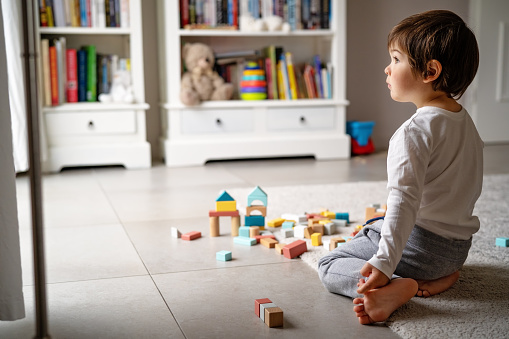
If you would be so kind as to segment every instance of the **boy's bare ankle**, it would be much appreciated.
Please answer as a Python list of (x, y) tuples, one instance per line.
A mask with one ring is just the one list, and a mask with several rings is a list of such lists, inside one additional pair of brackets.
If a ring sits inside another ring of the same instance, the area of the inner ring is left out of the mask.
[(422, 297), (429, 297), (443, 292), (447, 290), (454, 285), (459, 278), (459, 270), (449, 275), (435, 280), (418, 280), (418, 290), (415, 296)]

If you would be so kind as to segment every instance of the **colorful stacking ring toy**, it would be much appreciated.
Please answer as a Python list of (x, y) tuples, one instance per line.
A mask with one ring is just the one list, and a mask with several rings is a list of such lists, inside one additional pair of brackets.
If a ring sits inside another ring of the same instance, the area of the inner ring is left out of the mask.
[(267, 84), (265, 78), (265, 71), (259, 67), (256, 62), (248, 62), (243, 72), (242, 80), (240, 83), (240, 95), (241, 99), (246, 100), (263, 100), (267, 98), (267, 93), (266, 88)]

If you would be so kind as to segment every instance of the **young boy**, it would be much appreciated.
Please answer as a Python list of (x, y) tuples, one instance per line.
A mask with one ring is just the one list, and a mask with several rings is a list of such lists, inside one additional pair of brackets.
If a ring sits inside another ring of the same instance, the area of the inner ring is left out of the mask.
[(481, 227), (478, 218), (472, 214), (476, 202), (481, 193), (483, 173), (483, 143), (468, 113), (455, 99), (462, 96), (476, 74), (479, 56), (475, 36), (459, 16), (449, 11), (436, 10), (410, 16), (393, 28), (388, 37), (388, 47), (392, 62), (385, 69), (388, 87), (392, 98), (400, 102), (411, 102), (417, 106), (417, 112), (399, 128), (390, 140), (387, 162), (388, 184), (389, 193), (385, 218), (367, 224), (354, 239), (319, 260), (319, 276), (328, 291), (354, 298), (354, 311), (362, 324), (384, 321), (398, 308), (415, 296), (428, 297), (445, 291), (457, 281), (460, 269), (467, 257), (473, 235)]

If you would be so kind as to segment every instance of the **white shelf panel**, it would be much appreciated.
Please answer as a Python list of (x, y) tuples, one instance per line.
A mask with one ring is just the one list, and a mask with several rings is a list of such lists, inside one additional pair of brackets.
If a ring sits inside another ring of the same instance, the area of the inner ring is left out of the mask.
[(240, 100), (218, 101), (207, 101), (197, 106), (186, 106), (182, 104), (162, 104), (161, 107), (167, 109), (192, 109), (194, 110), (199, 109), (220, 108), (252, 108), (261, 107), (259, 108), (268, 107), (306, 107), (329, 106), (333, 105), (348, 106), (350, 101), (344, 100), (316, 99), (300, 99), (298, 100), (268, 100), (248, 101)]
[(44, 107), (42, 109), (43, 112), (67, 112), (71, 111), (75, 112), (82, 111), (96, 111), (119, 110), (147, 110), (150, 106), (146, 103), (129, 104), (115, 103), (86, 102), (82, 102), (78, 103), (67, 103), (56, 106)]
[(234, 30), (208, 29), (198, 29), (190, 30), (182, 29), (178, 32), (180, 36), (209, 36), (240, 37), (244, 36), (249, 37), (275, 37), (308, 36), (321, 36), (321, 37), (334, 35), (334, 31), (330, 30), (299, 30), (287, 32), (279, 31), (266, 31), (254, 32)]
[(86, 35), (127, 35), (131, 34), (131, 28), (117, 28), (113, 27), (105, 28), (83, 27), (39, 27), (39, 33), (42, 34), (69, 35), (67, 34)]

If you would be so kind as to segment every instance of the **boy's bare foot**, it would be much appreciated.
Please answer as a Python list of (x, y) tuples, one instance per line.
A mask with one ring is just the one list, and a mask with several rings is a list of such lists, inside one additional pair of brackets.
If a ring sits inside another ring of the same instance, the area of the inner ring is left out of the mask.
[(363, 298), (355, 298), (352, 302), (356, 305), (353, 309), (359, 319), (360, 324), (369, 324), (384, 321), (398, 308), (407, 302), (415, 295), (418, 288), (418, 284), (415, 280), (408, 278), (399, 278), (393, 280), (386, 286), (376, 289), (371, 290), (365, 293)]
[(417, 280), (418, 284), (418, 290), (416, 296), (421, 297), (429, 297), (440, 293), (445, 291), (455, 284), (459, 277), (459, 270), (450, 275), (434, 280)]

